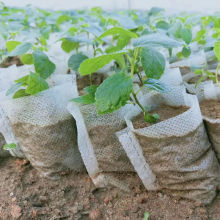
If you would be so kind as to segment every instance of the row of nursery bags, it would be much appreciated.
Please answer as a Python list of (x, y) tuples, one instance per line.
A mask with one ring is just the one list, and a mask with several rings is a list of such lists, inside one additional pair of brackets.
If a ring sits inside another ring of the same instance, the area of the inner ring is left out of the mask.
[[(141, 113), (139, 107), (128, 104), (114, 113), (98, 116), (95, 105), (81, 105), (69, 101), (78, 96), (85, 79), (78, 77), (74, 74), (64, 75), (55, 74), (50, 80), (50, 89), (44, 91), (35, 96), (24, 97), (16, 99), (5, 95), (5, 90), (0, 93), (0, 132), (8, 144), (15, 143), (17, 148), (9, 151), (13, 156), (26, 157), (41, 175), (53, 179), (58, 179), (61, 172), (68, 168), (81, 173), (86, 170), (97, 187), (103, 187), (109, 184), (128, 190), (127, 186), (116, 174), (123, 172), (137, 172), (147, 190), (162, 190), (174, 195), (199, 201), (207, 204), (211, 202), (215, 196), (220, 176), (220, 168), (209, 138), (216, 150), (220, 142), (214, 139), (216, 135), (212, 128), (220, 129), (216, 124), (208, 129), (209, 137), (203, 123), (203, 118), (197, 97), (186, 93), (186, 89), (183, 83), (179, 68), (167, 68), (165, 73), (160, 80), (170, 86), (169, 92), (162, 94), (146, 90), (139, 94), (140, 101), (145, 106), (150, 106), (152, 111), (159, 112), (166, 117), (158, 123), (145, 126), (137, 126), (136, 120)], [(176, 111), (172, 114), (169, 107), (175, 107)], [(216, 92), (219, 90), (214, 86)], [(218, 120), (214, 122), (220, 124)]]

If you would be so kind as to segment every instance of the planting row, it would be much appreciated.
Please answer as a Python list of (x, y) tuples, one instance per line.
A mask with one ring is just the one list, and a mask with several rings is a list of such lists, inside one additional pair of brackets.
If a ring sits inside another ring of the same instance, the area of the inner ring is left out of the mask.
[[(137, 172), (147, 190), (164, 190), (174, 195), (199, 201), (209, 204), (215, 196), (220, 176), (220, 169), (218, 159), (220, 159), (219, 121), (220, 95), (219, 81), (220, 41), (220, 20), (217, 14), (212, 16), (191, 14), (167, 15), (162, 9), (154, 8), (147, 12), (139, 11), (105, 12), (98, 8), (87, 11), (58, 12), (29, 8), (22, 9), (10, 8), (2, 5), (0, 15), (6, 25), (1, 24), (2, 36), (0, 79), (0, 142), (2, 147), (15, 157), (26, 157), (42, 176), (58, 180), (62, 172), (69, 169), (79, 172), (87, 171), (96, 186), (103, 187), (109, 184), (117, 186), (124, 190), (129, 190), (128, 184), (120, 177), (120, 173)], [(2, 151), (0, 155), (4, 156), (6, 151)]]

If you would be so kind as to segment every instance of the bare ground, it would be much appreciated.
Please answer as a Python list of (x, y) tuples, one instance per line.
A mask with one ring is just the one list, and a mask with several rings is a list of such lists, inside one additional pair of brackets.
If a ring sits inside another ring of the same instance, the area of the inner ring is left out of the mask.
[(128, 174), (126, 178), (130, 185), (131, 192), (127, 193), (115, 188), (97, 189), (93, 184), (87, 174), (63, 173), (63, 177), (58, 181), (53, 181), (39, 177), (37, 171), (31, 167), (28, 161), (24, 160), (20, 160), (13, 158), (8, 158), (3, 160), (1, 158), (0, 167), (0, 220), (7, 220), (15, 219), (28, 220), (34, 219), (41, 220), (84, 220), (88, 219), (113, 220), (143, 220), (144, 214), (147, 210), (150, 214), (150, 220), (182, 220), (186, 219), (195, 220), (216, 220), (220, 219), (220, 196), (218, 196), (210, 206), (206, 207), (198, 203), (178, 198), (173, 198), (160, 192), (147, 192), (136, 175), (132, 174)]

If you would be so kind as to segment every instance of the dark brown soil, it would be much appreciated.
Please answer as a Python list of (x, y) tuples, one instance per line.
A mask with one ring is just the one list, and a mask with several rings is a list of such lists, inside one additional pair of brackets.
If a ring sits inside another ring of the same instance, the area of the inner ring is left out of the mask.
[(63, 173), (63, 177), (58, 181), (53, 181), (39, 177), (36, 170), (34, 170), (26, 160), (20, 160), (11, 158), (1, 159), (0, 166), (1, 171), (0, 186), (0, 220), (13, 220), (13, 219), (28, 220), (34, 219), (41, 220), (56, 220), (54, 219), (77, 220), (95, 219), (98, 220), (143, 220), (144, 213), (148, 211), (150, 214), (150, 220), (206, 220), (211, 219), (216, 220), (220, 219), (220, 198), (218, 197), (210, 207), (205, 207), (200, 204), (179, 198), (173, 198), (165, 194), (158, 192), (147, 192), (144, 188), (139, 179), (135, 174), (127, 174), (124, 178), (130, 185), (131, 192), (127, 193), (115, 188), (110, 188), (96, 189), (87, 174)]
[(214, 100), (205, 100), (200, 103), (200, 107), (201, 109), (202, 115), (209, 117), (213, 119), (219, 119), (220, 117), (220, 101)]
[[(190, 84), (195, 84), (201, 77), (201, 75), (195, 75), (195, 76), (188, 80), (187, 82)], [(212, 80), (208, 77), (207, 77), (203, 79), (202, 82), (209, 80)], [(220, 76), (218, 76), (218, 80), (220, 81)]]
[[(176, 116), (183, 113), (189, 109), (188, 107), (184, 106), (176, 107), (165, 105), (161, 105), (160, 108), (150, 112), (152, 114), (157, 114), (161, 117), (160, 118), (156, 123), (163, 121)], [(144, 119), (144, 115), (142, 111), (140, 114), (133, 118), (132, 122), (135, 129), (138, 129), (150, 126), (153, 124), (146, 122)]]
[(0, 65), (1, 68), (6, 68), (12, 65), (20, 66), (24, 65), (23, 64), (18, 56), (14, 56), (16, 57), (7, 57)]
[[(78, 75), (77, 78), (77, 85), (79, 93), (80, 96), (85, 94), (84, 88), (89, 86), (92, 85), (100, 85), (105, 79), (107, 77), (102, 74), (94, 73), (90, 76), (91, 75), (83, 76), (83, 77)], [(91, 81), (90, 79), (91, 76)]]
[(68, 159), (66, 152), (70, 152), (73, 147), (77, 146), (77, 142), (76, 123), (74, 117), (70, 117), (49, 125), (45, 126), (36, 125), (28, 123), (20, 123), (22, 122), (15, 123), (11, 122), (12, 128), (15, 135), (18, 139), (19, 143), (23, 146), (23, 150), (26, 156), (30, 161), (34, 167), (43, 173), (47, 173), (47, 176), (52, 178), (59, 177), (60, 173), (66, 169), (62, 162)]
[(181, 67), (179, 68), (182, 75), (184, 75), (190, 72), (191, 72), (191, 68), (189, 67)]
[(92, 129), (89, 130), (89, 136), (92, 143), (94, 147), (94, 151), (98, 162), (99, 164), (99, 168), (107, 172), (118, 171), (134, 171), (132, 166), (125, 153), (118, 139), (115, 134), (116, 132), (125, 128), (127, 124), (123, 123), (121, 125), (103, 126), (97, 126)]

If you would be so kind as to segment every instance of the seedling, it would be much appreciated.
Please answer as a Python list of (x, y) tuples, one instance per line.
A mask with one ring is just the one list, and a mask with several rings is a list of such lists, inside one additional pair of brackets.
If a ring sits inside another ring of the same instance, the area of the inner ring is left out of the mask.
[[(81, 75), (85, 76), (93, 73), (112, 61), (115, 60), (118, 64), (120, 68), (113, 74), (103, 81), (103, 83), (97, 87), (87, 87), (86, 90), (87, 94), (72, 100), (79, 103), (88, 104), (95, 103), (99, 114), (111, 113), (129, 103), (137, 104), (143, 112), (145, 121), (153, 123), (160, 118), (157, 114), (150, 114), (139, 101), (137, 95), (144, 87), (161, 92), (165, 92), (169, 89), (159, 81), (159, 80), (163, 73), (165, 68), (165, 59), (161, 53), (156, 50), (156, 47), (161, 46), (168, 48), (176, 47), (181, 44), (177, 41), (172, 39), (165, 35), (152, 34), (140, 37), (136, 34), (128, 30), (119, 27), (115, 27), (103, 33), (99, 38), (100, 39), (110, 35), (117, 36), (117, 46), (111, 47), (110, 54), (108, 47), (105, 54), (92, 58), (86, 59), (80, 64), (79, 71)], [(133, 81), (134, 73), (139, 76), (141, 88), (135, 93)], [(129, 43), (131, 39), (134, 39), (132, 45), (132, 49), (129, 49)], [(143, 69), (145, 73), (145, 78), (140, 73), (140, 69)], [(126, 39), (126, 45), (122, 42), (121, 39)]]
[[(48, 57), (44, 52), (39, 49), (34, 47), (31, 43), (23, 43), (14, 41), (10, 41), (6, 43), (6, 44), (9, 54), (9, 56), (20, 56), (21, 61), (26, 65), (30, 65), (34, 64), (35, 70), (35, 72), (31, 72), (27, 75), (16, 80), (15, 79), (15, 84), (7, 91), (6, 95), (9, 95), (14, 93), (13, 98), (19, 98), (21, 97), (33, 95), (45, 90), (49, 88), (48, 83), (47, 85), (46, 79), (54, 72), (56, 67), (55, 64), (50, 61)], [(32, 52), (28, 52), (31, 51), (32, 49)]]
[(9, 150), (16, 149), (16, 144), (14, 143), (10, 143), (12, 144), (5, 144), (3, 147), (4, 150)]
[(145, 212), (144, 216), (144, 220), (148, 220), (150, 215), (149, 212)]
[(199, 69), (195, 70), (195, 74), (197, 74), (201, 76), (199, 80), (197, 81), (196, 86), (197, 86), (203, 81), (208, 78), (209, 79), (211, 80), (218, 85), (219, 88), (220, 86), (219, 78), (220, 68), (220, 41), (216, 41), (214, 45), (214, 51), (218, 61), (219, 62), (217, 67), (215, 71), (214, 72), (208, 71), (210, 70), (205, 70), (205, 68), (201, 69)]

